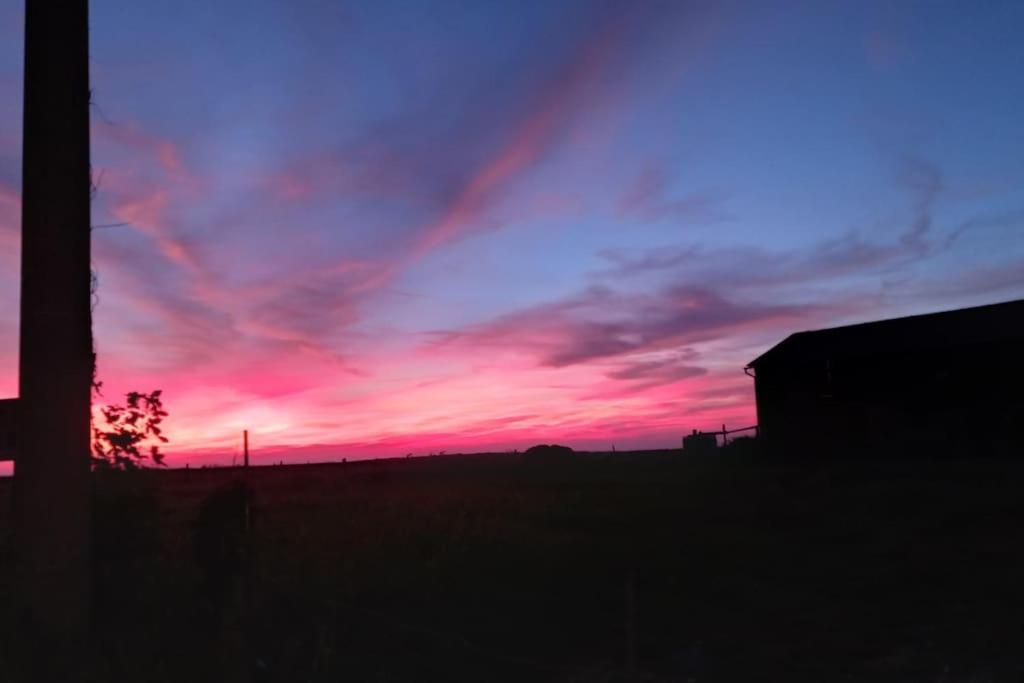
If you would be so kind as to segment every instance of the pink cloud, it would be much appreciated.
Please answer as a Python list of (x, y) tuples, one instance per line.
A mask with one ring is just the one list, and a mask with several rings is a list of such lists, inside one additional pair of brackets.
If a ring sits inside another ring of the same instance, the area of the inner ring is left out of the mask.
[(111, 214), (120, 222), (125, 223), (138, 230), (152, 239), (163, 256), (173, 263), (194, 272), (200, 269), (196, 252), (187, 242), (174, 236), (168, 215), (171, 204), (171, 193), (166, 189), (156, 189), (147, 192), (124, 194), (112, 201)]
[(620, 36), (621, 26), (611, 21), (586, 39), (561, 78), (551, 83), (546, 91), (540, 95), (538, 104), (524, 119), (499, 151), (478, 168), (438, 219), (420, 237), (414, 253), (423, 253), (449, 241), (473, 226), (496, 191), (542, 157), (585, 103), (603, 68), (614, 55)]
[(141, 161), (150, 158), (156, 161), (159, 169), (169, 181), (179, 184), (194, 187), (199, 184), (198, 178), (189, 172), (184, 164), (182, 152), (178, 144), (170, 140), (151, 134), (138, 125), (128, 122), (120, 122), (116, 124), (102, 123), (94, 123), (91, 128), (94, 140), (101, 144), (110, 143), (133, 152), (136, 159)]

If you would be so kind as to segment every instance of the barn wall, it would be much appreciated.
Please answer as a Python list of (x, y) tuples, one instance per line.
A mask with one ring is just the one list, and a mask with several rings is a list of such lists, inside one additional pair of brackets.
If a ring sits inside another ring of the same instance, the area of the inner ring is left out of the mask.
[(777, 455), (797, 457), (867, 457), (1013, 455), (1019, 453), (1024, 419), (1024, 401), (1021, 397), (1024, 371), (1014, 358), (1018, 345), (1008, 342), (961, 349), (958, 353), (904, 353), (832, 361), (773, 363), (757, 368), (755, 385), (759, 423), (767, 452)]
[(826, 421), (816, 396), (817, 390), (814, 369), (804, 366), (794, 366), (786, 368), (758, 368), (755, 381), (755, 389), (758, 411), (759, 436), (764, 440), (765, 449), (770, 455), (799, 457), (808, 456), (820, 445), (827, 431)]

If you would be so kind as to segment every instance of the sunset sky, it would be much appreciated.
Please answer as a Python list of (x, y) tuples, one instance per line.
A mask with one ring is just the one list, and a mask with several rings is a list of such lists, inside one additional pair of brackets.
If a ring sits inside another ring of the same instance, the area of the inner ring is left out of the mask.
[[(791, 331), (1024, 297), (1024, 3), (483, 1), (139, 0), (92, 0), (93, 165), (99, 188), (93, 211), (94, 265), (100, 279), (94, 329), (107, 401), (131, 389), (164, 389), (171, 464), (231, 461), (249, 428), (257, 462), (512, 449), (547, 441), (598, 449), (677, 446), (684, 431), (754, 424), (753, 387), (742, 366)], [(0, 0), (0, 396), (16, 395), (23, 3)]]

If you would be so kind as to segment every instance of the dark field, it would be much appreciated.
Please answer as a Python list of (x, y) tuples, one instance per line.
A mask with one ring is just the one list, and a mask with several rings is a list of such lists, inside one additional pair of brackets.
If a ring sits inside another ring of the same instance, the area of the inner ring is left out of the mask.
[[(877, 462), (818, 465), (753, 464), (721, 458), (699, 462), (663, 453), (587, 456), (551, 463), (524, 463), (510, 456), (450, 456), (425, 459), (251, 469), (249, 476), (255, 495), (249, 546), (232, 532), (230, 507), (209, 514), (196, 542), (200, 501), (241, 475), (239, 470), (168, 471), (102, 484), (97, 517), (97, 618), (90, 666), (97, 680), (126, 681), (858, 681), (1019, 681), (1024, 671), (1024, 497), (1024, 464), (1008, 461)], [(0, 481), (0, 510), (6, 511), (10, 480)]]

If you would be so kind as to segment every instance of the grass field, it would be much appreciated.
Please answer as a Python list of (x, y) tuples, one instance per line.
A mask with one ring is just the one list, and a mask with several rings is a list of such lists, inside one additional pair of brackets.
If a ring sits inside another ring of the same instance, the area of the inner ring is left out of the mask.
[[(686, 459), (669, 453), (589, 455), (551, 463), (522, 462), (511, 456), (456, 456), (343, 464), (254, 468), (248, 474), (254, 494), (244, 570), (232, 579), (230, 553), (220, 557), (224, 583), (211, 583), (196, 558), (196, 527), (201, 501), (242, 474), (237, 470), (166, 471), (133, 478), (126, 488), (142, 494), (115, 500), (107, 493), (97, 512), (97, 623), (91, 666), (97, 680), (156, 681), (249, 680), (262, 681), (1019, 681), (1024, 670), (1024, 496), (1024, 464), (1010, 461), (857, 462), (805, 465)], [(205, 538), (228, 550), (236, 545), (228, 525), (206, 522)], [(0, 482), (0, 510), (6, 511), (10, 480)]]

